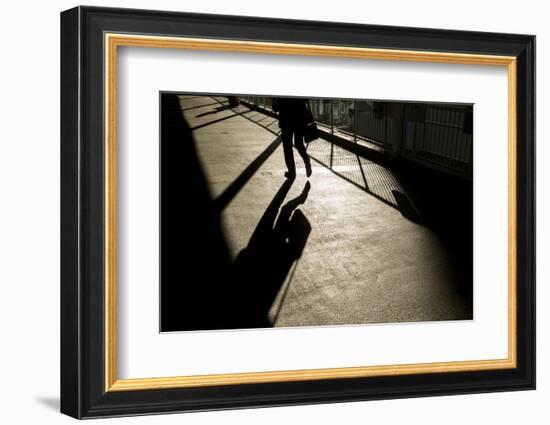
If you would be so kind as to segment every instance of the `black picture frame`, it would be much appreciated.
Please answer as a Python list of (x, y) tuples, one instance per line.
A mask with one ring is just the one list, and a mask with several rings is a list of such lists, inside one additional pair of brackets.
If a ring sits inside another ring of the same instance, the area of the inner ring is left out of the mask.
[[(535, 36), (526, 35), (443, 30), (230, 16), (89, 7), (77, 7), (61, 13), (61, 412), (77, 418), (84, 418), (267, 406), (304, 404), (535, 389)], [(514, 56), (517, 62), (517, 309), (517, 367), (511, 369), (316, 380), (112, 392), (105, 390), (105, 251), (105, 217), (104, 84), (105, 32), (284, 43)]]

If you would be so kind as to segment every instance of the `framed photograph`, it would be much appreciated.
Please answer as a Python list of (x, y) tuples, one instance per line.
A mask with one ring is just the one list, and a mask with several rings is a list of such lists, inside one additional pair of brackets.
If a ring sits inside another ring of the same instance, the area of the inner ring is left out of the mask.
[(61, 412), (77, 418), (535, 389), (535, 125), (535, 36), (89, 7), (78, 7), (61, 13)]

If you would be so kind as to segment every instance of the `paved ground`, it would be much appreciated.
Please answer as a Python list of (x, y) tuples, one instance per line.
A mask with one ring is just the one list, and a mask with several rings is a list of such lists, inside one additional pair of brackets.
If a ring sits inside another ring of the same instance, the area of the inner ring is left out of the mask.
[(299, 155), (295, 152), (298, 176), (288, 191), (283, 186), (285, 168), (276, 119), (242, 106), (230, 110), (224, 98), (181, 96), (180, 103), (185, 118), (191, 128), (199, 158), (207, 178), (212, 197), (219, 205), (222, 226), (231, 257), (235, 259), (250, 244), (262, 218), (278, 196), (284, 196), (275, 205), (281, 219), (284, 204), (291, 200), (286, 211), (307, 231), (298, 253), (272, 302), (267, 318), (273, 326), (298, 326), (470, 319), (472, 312), (471, 303), (459, 296), (453, 282), (449, 256), (436, 233), (415, 220), (416, 208), (391, 170), (323, 140), (317, 140), (309, 145), (308, 152), (313, 160), (313, 174), (308, 180)]

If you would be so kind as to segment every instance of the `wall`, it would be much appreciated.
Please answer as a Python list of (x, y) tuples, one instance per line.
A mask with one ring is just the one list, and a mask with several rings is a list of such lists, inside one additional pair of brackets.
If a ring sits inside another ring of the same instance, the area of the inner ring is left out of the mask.
[[(0, 29), (2, 33), (2, 77), (0, 81), (1, 122), (0, 133), (0, 280), (4, 292), (0, 298), (0, 322), (2, 336), (0, 368), (2, 408), (0, 414), (4, 423), (68, 423), (72, 420), (57, 413), (59, 337), (58, 333), (59, 236), (59, 12), (77, 4), (70, 1), (56, 0), (47, 2), (10, 2), (3, 5)], [(545, 404), (550, 397), (550, 351), (549, 313), (550, 291), (545, 284), (549, 282), (550, 228), (544, 217), (550, 216), (550, 192), (546, 188), (550, 178), (550, 167), (544, 167), (544, 161), (549, 159), (550, 149), (547, 143), (538, 143), (538, 150), (538, 285), (538, 391), (507, 393), (248, 410), (154, 417), (155, 423), (226, 424), (293, 423), (304, 421), (316, 423), (409, 423), (436, 424), (493, 423), (510, 424), (525, 420), (529, 423), (548, 423), (548, 410)], [(485, 2), (465, 0), (461, 2), (421, 1), (366, 2), (347, 0), (328, 2), (209, 0), (187, 2), (163, 0), (98, 1), (96, 5), (160, 9), (396, 25), (537, 34), (538, 47), (538, 141), (549, 140), (549, 126), (544, 118), (550, 115), (547, 99), (550, 70), (550, 34), (543, 1), (495, 1)], [(109, 423), (151, 423), (151, 417), (114, 420)]]

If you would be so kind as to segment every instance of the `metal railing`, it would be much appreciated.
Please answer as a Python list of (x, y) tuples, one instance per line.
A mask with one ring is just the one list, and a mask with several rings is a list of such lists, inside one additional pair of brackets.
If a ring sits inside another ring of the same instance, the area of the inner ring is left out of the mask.
[[(471, 106), (412, 103), (403, 103), (400, 119), (387, 112), (387, 105), (391, 103), (368, 100), (350, 100), (314, 98), (309, 100), (310, 109), (315, 120), (322, 130), (354, 142), (380, 148), (394, 156), (400, 156), (438, 168), (465, 177), (472, 177), (472, 157), (473, 127)], [(272, 112), (272, 97), (245, 96), (240, 98), (255, 106)], [(398, 119), (402, 120), (399, 133)]]

